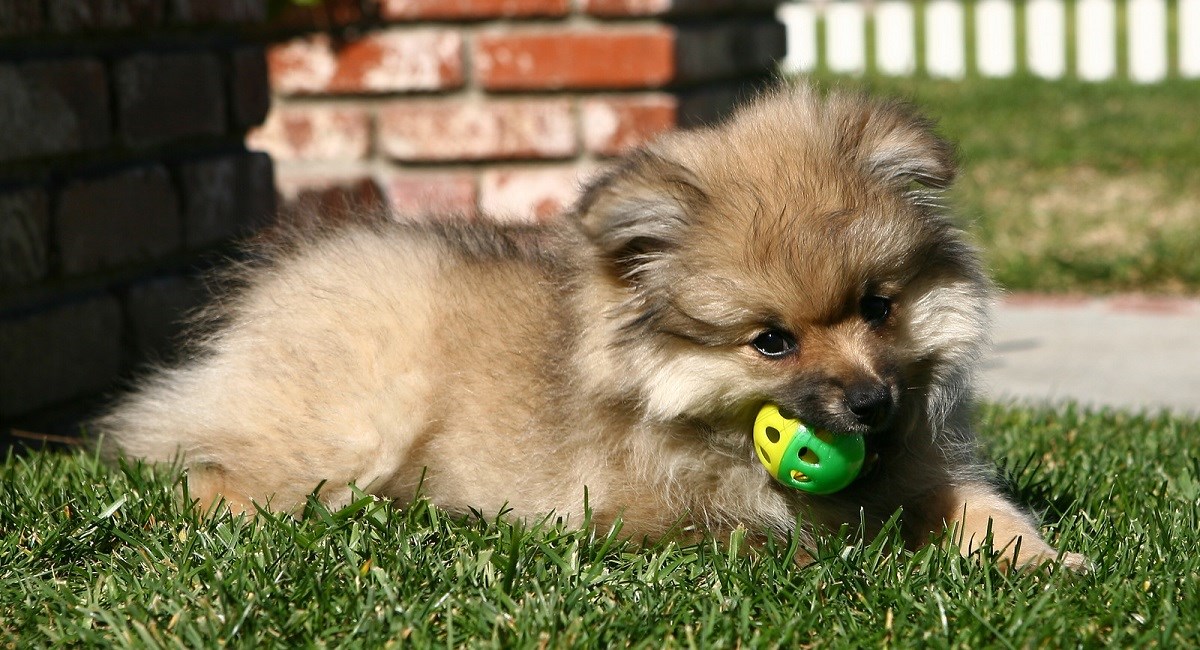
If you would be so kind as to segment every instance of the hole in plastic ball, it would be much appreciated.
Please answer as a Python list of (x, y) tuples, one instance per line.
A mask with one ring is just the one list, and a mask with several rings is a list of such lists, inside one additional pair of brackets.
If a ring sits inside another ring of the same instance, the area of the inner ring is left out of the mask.
[(765, 430), (766, 436), (771, 443), (778, 443), (781, 435), (779, 430), (773, 427), (768, 426)]

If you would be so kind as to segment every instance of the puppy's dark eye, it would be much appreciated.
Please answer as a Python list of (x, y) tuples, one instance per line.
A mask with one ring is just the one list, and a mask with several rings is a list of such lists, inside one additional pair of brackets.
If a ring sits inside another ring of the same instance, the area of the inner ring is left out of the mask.
[(880, 326), (886, 321), (892, 310), (892, 304), (889, 299), (881, 296), (866, 296), (861, 299), (859, 307), (861, 316), (863, 320), (873, 327)]
[(751, 344), (759, 353), (767, 357), (774, 358), (784, 357), (795, 352), (797, 345), (794, 336), (787, 332), (779, 329), (769, 329), (755, 338)]

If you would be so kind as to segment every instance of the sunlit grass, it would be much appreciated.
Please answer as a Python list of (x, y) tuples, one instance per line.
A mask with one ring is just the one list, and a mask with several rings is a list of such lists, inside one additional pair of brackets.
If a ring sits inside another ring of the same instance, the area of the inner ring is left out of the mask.
[(1044, 513), (1048, 534), (1055, 545), (1090, 555), (1096, 571), (1080, 578), (1060, 570), (1015, 575), (979, 558), (966, 559), (934, 547), (911, 553), (896, 548), (894, 531), (867, 543), (848, 531), (821, 539), (816, 567), (795, 568), (786, 539), (761, 553), (746, 554), (712, 543), (642, 549), (607, 534), (564, 530), (552, 519), (525, 527), (492, 521), (453, 519), (421, 502), (404, 508), (365, 497), (334, 513), (313, 504), (302, 520), (271, 516), (203, 519), (180, 505), (169, 472), (106, 469), (86, 454), (33, 453), (4, 461), (0, 486), (0, 645), (35, 647), (58, 645), (159, 647), (278, 646), (687, 647), (1019, 647), (1048, 645), (1183, 646), (1200, 637), (1200, 467), (1196, 452), (1200, 423), (1166, 417), (988, 408), (981, 424), (1017, 498)]

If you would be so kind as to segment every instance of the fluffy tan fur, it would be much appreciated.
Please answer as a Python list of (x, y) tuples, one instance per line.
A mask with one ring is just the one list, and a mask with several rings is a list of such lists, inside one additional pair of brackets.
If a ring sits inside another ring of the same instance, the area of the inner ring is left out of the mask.
[[(505, 227), (478, 222), (362, 223), (298, 231), (241, 274), (242, 287), (219, 298), (209, 328), (186, 363), (157, 371), (95, 424), (109, 453), (164, 463), (182, 457), (191, 494), (203, 507), (222, 496), (235, 508), (296, 509), (321, 481), (323, 498), (335, 505), (349, 498), (349, 485), (404, 502), (420, 493), (446, 510), (532, 516), (553, 512), (579, 523), (583, 519), (585, 487), (597, 526), (623, 518), (624, 533), (635, 538), (722, 536), (737, 528), (787, 535), (800, 520), (804, 537), (864, 518), (871, 534), (900, 507), (907, 541), (916, 547), (950, 524), (966, 553), (977, 549), (990, 529), (996, 548), (1021, 549), (1019, 563), (1055, 558), (1030, 517), (997, 493), (978, 459), (968, 416), (972, 370), (986, 343), (990, 289), (973, 251), (938, 206), (936, 193), (956, 175), (952, 150), (906, 107), (847, 94), (824, 97), (804, 86), (767, 93), (718, 127), (674, 133), (629, 156), (589, 189), (571, 214), (541, 226)], [(847, 489), (828, 498), (808, 495), (774, 484), (754, 457), (751, 434), (753, 416), (769, 400), (835, 430), (865, 433), (879, 463)], [(792, 334), (799, 346), (790, 354), (770, 358), (754, 348), (755, 339), (771, 328)], [(886, 398), (870, 423), (855, 414), (851, 392), (864, 385)], [(888, 300), (887, 319), (871, 323), (860, 305), (871, 295)], [(1066, 563), (1082, 567), (1084, 558), (1067, 553)]]

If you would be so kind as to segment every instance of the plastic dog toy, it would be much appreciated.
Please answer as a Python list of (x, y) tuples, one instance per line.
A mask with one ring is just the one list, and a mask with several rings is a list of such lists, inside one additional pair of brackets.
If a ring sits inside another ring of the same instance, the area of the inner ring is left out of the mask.
[(783, 485), (818, 495), (832, 494), (845, 488), (858, 476), (865, 460), (865, 443), (862, 435), (835, 435), (827, 431), (810, 429), (799, 420), (785, 417), (774, 404), (768, 403), (762, 407), (756, 418), (754, 429), (755, 448), (759, 459), (773, 477)]

